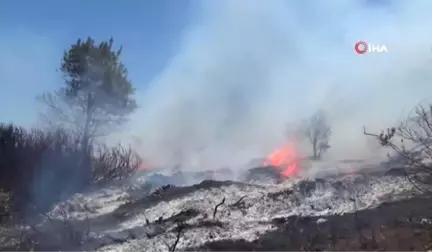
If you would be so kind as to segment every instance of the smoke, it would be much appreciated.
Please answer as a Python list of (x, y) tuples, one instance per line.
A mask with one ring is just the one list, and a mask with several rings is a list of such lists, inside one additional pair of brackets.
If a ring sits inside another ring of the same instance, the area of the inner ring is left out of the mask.
[[(154, 163), (171, 165), (180, 163), (186, 168), (205, 169), (246, 164), (251, 159), (266, 155), (285, 141), (287, 129), (294, 128), (318, 109), (325, 110), (333, 128), (329, 157), (340, 158), (367, 157), (377, 153), (377, 148), (362, 134), (364, 125), (374, 132), (392, 125), (402, 119), (410, 109), (420, 101), (429, 98), (428, 93), (432, 90), (430, 65), (432, 58), (432, 37), (427, 33), (432, 20), (430, 14), (432, 2), (424, 1), (344, 1), (340, 0), (318, 1), (261, 1), (255, 0), (239, 1), (221, 0), (194, 2), (192, 21), (185, 29), (179, 53), (172, 58), (169, 65), (155, 78), (148, 91), (140, 96), (142, 108), (131, 121), (133, 136), (140, 141), (137, 145), (144, 157)], [(389, 52), (357, 55), (352, 48), (358, 40), (387, 45)]]

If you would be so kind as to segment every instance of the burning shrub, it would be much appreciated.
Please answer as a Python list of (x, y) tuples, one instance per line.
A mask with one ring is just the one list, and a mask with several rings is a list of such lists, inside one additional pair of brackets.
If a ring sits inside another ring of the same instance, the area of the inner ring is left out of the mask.
[(284, 177), (289, 177), (297, 175), (299, 173), (299, 169), (301, 164), (298, 151), (294, 142), (288, 142), (283, 146), (274, 150), (270, 155), (268, 155), (264, 163), (264, 167), (274, 168), (280, 171), (280, 175)]

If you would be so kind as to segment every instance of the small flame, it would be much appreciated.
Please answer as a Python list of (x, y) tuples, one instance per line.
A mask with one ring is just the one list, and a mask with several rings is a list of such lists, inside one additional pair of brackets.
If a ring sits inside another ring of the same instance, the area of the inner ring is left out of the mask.
[(277, 167), (281, 169), (281, 175), (285, 177), (295, 176), (299, 171), (299, 158), (294, 144), (290, 142), (279, 148), (275, 150), (269, 155), (267, 157), (263, 165), (268, 166)]

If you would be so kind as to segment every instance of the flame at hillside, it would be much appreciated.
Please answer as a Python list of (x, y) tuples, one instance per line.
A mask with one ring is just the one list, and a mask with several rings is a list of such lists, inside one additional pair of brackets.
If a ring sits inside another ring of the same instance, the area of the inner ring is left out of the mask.
[(300, 160), (297, 149), (295, 147), (294, 143), (290, 142), (283, 146), (274, 150), (273, 152), (266, 157), (266, 161), (264, 163), (265, 166), (278, 167), (281, 171), (281, 175), (285, 177), (295, 176), (299, 173)]

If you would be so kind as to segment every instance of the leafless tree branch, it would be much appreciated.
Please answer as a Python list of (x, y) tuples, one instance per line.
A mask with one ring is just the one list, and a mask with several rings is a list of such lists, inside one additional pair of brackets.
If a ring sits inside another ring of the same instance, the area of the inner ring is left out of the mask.
[(307, 140), (311, 143), (313, 152), (313, 156), (315, 159), (319, 159), (323, 153), (327, 151), (330, 148), (329, 141), (332, 132), (331, 128), (328, 123), (325, 114), (321, 111), (317, 111), (305, 124), (305, 135)]
[(368, 133), (364, 126), (364, 135), (376, 138), (381, 145), (390, 149), (396, 154), (393, 159), (398, 161), (402, 167), (407, 178), (414, 186), (418, 190), (422, 192), (431, 192), (430, 188), (429, 188), (432, 183), (432, 105), (427, 108), (422, 106), (415, 107), (414, 116), (410, 116), (397, 128), (393, 127), (383, 131), (379, 134)]

